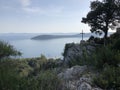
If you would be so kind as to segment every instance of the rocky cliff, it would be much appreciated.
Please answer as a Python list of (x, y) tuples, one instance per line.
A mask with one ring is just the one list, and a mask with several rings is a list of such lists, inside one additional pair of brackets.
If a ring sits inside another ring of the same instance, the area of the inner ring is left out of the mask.
[(93, 72), (86, 66), (74, 66), (70, 68), (69, 68), (58, 74), (58, 77), (62, 80), (63, 84), (62, 82), (62, 86), (61, 90), (103, 90), (100, 88), (95, 86), (92, 81), (93, 79), (97, 74)]
[[(81, 65), (76, 65), (74, 66), (70, 67), (72, 68), (67, 68), (60, 73), (59, 72), (58, 76), (62, 81), (63, 82), (62, 89), (60, 90), (102, 90), (102, 89), (98, 87), (94, 84), (93, 83), (93, 78), (97, 76), (97, 72), (96, 72), (89, 67), (90, 66), (85, 65), (79, 66)], [(96, 46), (100, 46), (91, 41), (89, 42), (85, 41), (81, 41), (80, 44), (76, 44), (72, 43), (66, 44), (65, 49), (63, 54), (64, 58), (64, 64), (66, 65), (70, 64), (68, 63), (75, 60), (78, 58), (82, 60), (83, 57), (84, 59), (84, 54), (88, 55), (89, 57), (94, 50), (95, 50)]]
[(78, 58), (81, 58), (81, 60), (84, 56), (84, 54), (87, 54), (89, 57), (92, 51), (93, 52), (94, 51), (96, 46), (99, 46), (93, 42), (91, 42), (81, 41), (80, 44), (76, 44), (72, 43), (66, 44), (65, 49), (63, 54), (64, 58), (64, 62), (67, 64), (72, 60), (74, 60)]

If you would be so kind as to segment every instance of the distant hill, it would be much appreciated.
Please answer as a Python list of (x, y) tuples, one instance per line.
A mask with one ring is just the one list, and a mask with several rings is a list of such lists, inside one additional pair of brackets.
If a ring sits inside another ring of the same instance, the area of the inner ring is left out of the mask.
[(78, 37), (78, 38), (82, 36), (79, 34), (75, 34), (77, 35), (39, 35), (32, 38), (30, 39), (37, 40), (46, 40), (53, 39), (66, 38), (74, 38)]
[[(64, 33), (60, 34), (61, 33), (57, 34), (44, 34), (36, 36), (30, 39), (35, 40), (48, 40), (53, 39), (66, 38), (81, 38), (82, 36), (82, 34), (80, 33), (76, 34), (78, 33), (71, 34), (73, 33), (69, 34), (62, 34)], [(95, 37), (102, 37), (105, 35), (103, 34), (100, 36), (99, 35), (98, 33), (97, 35), (94, 33), (84, 33), (84, 37), (90, 37), (91, 35)], [(108, 35), (109, 36), (114, 32), (109, 32)]]

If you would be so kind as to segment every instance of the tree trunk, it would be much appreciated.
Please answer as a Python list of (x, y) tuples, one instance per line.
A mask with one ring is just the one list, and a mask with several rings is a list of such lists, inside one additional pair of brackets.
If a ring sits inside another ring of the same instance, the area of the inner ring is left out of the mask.
[(104, 38), (105, 39), (107, 39), (108, 29), (106, 29), (104, 33), (105, 33)]
[(107, 36), (108, 30), (103, 33), (105, 33), (104, 38), (104, 46), (106, 46), (107, 42)]
[(108, 22), (106, 22), (106, 27), (104, 33), (105, 34), (104, 37), (104, 47), (107, 43), (107, 39), (108, 31)]

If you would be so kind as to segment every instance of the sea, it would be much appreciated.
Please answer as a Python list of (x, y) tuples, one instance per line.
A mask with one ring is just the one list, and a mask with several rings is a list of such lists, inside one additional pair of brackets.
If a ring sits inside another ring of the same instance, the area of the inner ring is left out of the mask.
[[(12, 45), (15, 49), (21, 52), (22, 52), (22, 56), (16, 57), (19, 58), (28, 58), (41, 57), (39, 56), (44, 55), (48, 58), (61, 58), (63, 57), (62, 54), (64, 52), (65, 44), (68, 43), (80, 43), (80, 42), (82, 38), (82, 34), (80, 37), (70, 38), (64, 38), (43, 40), (36, 40), (30, 39), (38, 35), (74, 35), (79, 33), (48, 33), (50, 34), (46, 33), (41, 33), (43, 34), (39, 33), (1, 33), (0, 36), (0, 40), (3, 41), (7, 42)], [(95, 36), (99, 36), (94, 34), (89, 33), (85, 33), (83, 36), (83, 39), (86, 40), (92, 35)]]

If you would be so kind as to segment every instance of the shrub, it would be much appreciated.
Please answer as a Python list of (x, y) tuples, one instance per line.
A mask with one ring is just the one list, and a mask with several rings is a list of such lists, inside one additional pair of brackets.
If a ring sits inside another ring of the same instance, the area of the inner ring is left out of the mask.
[[(18, 64), (17, 64), (10, 60), (6, 60), (2, 62), (0, 62), (0, 90), (61, 90), (60, 88), (61, 82), (58, 78), (56, 73), (52, 70), (40, 71), (38, 75), (36, 76), (28, 76), (28, 77), (19, 75), (19, 74), (16, 70)], [(16, 62), (18, 63), (17, 60)]]
[(92, 36), (88, 39), (88, 42), (93, 41), (97, 44), (104, 44), (104, 39), (102, 38), (100, 38)]
[(104, 89), (111, 90), (111, 89), (114, 90), (120, 90), (120, 68), (119, 67), (115, 68), (117, 67), (112, 67), (108, 66), (97, 76), (98, 77), (94, 79), (94, 83), (98, 85), (96, 86), (98, 86)]
[(115, 66), (113, 67), (118, 67), (120, 63), (120, 53), (113, 50), (108, 46), (104, 47), (102, 47), (97, 49), (95, 53), (94, 52), (88, 60), (87, 59), (88, 64), (94, 66), (95, 68), (100, 69), (102, 70), (105, 66), (106, 65)]
[(84, 48), (82, 48), (82, 52), (81, 55), (77, 56), (74, 56), (74, 59), (72, 59), (68, 61), (67, 65), (70, 67), (77, 65), (84, 65), (88, 64), (89, 60), (88, 60), (90, 56), (90, 54), (91, 53), (95, 51), (89, 51), (91, 52), (89, 53), (90, 52), (86, 52), (88, 51)]
[(113, 49), (118, 50), (120, 51), (120, 39), (118, 39), (113, 46)]
[(111, 39), (116, 39), (120, 38), (120, 34), (116, 33), (115, 33), (111, 35), (110, 36)]
[(0, 62), (0, 90), (19, 90), (17, 88), (18, 84), (18, 80), (17, 75), (14, 71), (15, 71), (15, 66), (11, 61), (7, 60), (6, 61)]
[(1, 41), (0, 42), (0, 59), (2, 59), (7, 57), (14, 56), (21, 55), (21, 53), (13, 48), (13, 46), (8, 44), (8, 43)]
[(38, 80), (39, 89), (37, 90), (61, 90), (60, 87), (61, 84), (60, 81), (57, 76), (55, 72), (50, 70), (45, 71), (41, 72), (37, 80)]
[(82, 65), (83, 64), (82, 61), (81, 57), (76, 57), (76, 58), (71, 60), (67, 63), (68, 67), (71, 67), (77, 65)]

